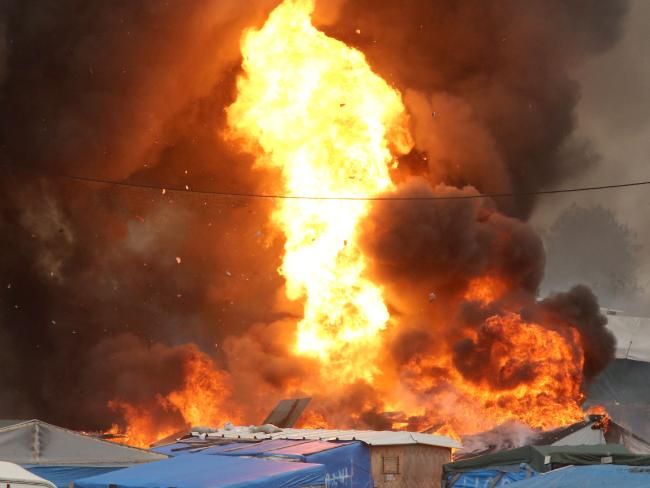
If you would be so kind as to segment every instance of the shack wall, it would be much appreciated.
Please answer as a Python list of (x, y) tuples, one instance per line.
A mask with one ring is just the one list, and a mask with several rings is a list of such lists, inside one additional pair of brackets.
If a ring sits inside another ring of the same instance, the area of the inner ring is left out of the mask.
[[(452, 451), (448, 448), (418, 444), (412, 445), (380, 446), (370, 446), (371, 462), (371, 469), (375, 488), (441, 488), (442, 465), (450, 461)], [(389, 474), (384, 472), (384, 463), (386, 457), (386, 467), (390, 468), (394, 467), (395, 457), (398, 457), (399, 469), (397, 474)]]

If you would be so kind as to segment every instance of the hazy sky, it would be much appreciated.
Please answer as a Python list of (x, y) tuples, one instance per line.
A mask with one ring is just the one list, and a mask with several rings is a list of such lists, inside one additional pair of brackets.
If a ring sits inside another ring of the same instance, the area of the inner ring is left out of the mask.
[[(650, 3), (646, 0), (633, 0), (626, 22), (625, 34), (617, 46), (603, 54), (592, 58), (585, 64), (576, 68), (575, 76), (582, 86), (582, 97), (577, 113), (579, 127), (578, 136), (588, 138), (600, 157), (599, 163), (592, 169), (572, 181), (566, 182), (566, 186), (597, 185), (650, 179), (650, 56), (647, 50), (650, 45)], [(533, 223), (542, 230), (548, 229), (562, 212), (574, 203), (583, 206), (598, 204), (605, 206), (613, 211), (620, 222), (630, 227), (637, 235), (641, 250), (642, 265), (638, 271), (639, 282), (645, 289), (646, 301), (650, 291), (650, 187), (640, 187), (635, 189), (613, 190), (545, 197), (541, 199), (533, 218)], [(599, 236), (589, 236), (593, 239)]]

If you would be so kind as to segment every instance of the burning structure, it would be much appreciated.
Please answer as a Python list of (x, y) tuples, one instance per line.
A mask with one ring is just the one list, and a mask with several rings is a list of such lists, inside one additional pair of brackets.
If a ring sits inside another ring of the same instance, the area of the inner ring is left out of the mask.
[[(14, 50), (3, 71), (3, 96), (10, 102), (3, 117), (2, 162), (38, 170), (116, 178), (130, 183), (182, 181), (185, 192), (144, 193), (33, 178), (32, 174), (12, 172), (2, 191), (4, 250), (1, 332), (13, 355), (1, 358), (2, 407), (6, 412), (47, 412), (57, 424), (126, 432), (133, 444), (146, 445), (187, 425), (215, 425), (260, 417), (268, 402), (288, 396), (312, 396), (312, 410), (301, 426), (423, 430), (437, 425), (445, 432), (472, 433), (515, 419), (533, 428), (554, 428), (581, 419), (585, 387), (613, 356), (615, 344), (593, 294), (583, 286), (536, 301), (545, 260), (542, 242), (526, 221), (536, 201), (530, 194), (588, 166), (591, 153), (571, 138), (578, 89), (567, 73), (571, 64), (614, 43), (626, 5), (622, 0), (594, 8), (581, 2), (508, 2), (498, 9), (473, 0), (464, 7), (415, 0), (398, 7), (390, 2), (344, 2), (317, 6), (310, 0), (261, 2), (247, 14), (228, 2), (181, 2), (137, 8), (128, 3), (107, 12), (95, 4), (81, 8), (79, 26), (57, 11), (40, 13), (36, 35), (27, 20), (36, 13), (20, 2), (2, 8)], [(51, 86), (24, 94), (25, 87), (43, 78), (20, 50), (46, 55), (62, 71)], [(69, 47), (50, 53), (52, 36), (69, 36), (78, 65), (69, 66)], [(18, 380), (12, 374), (37, 349), (40, 367), (26, 368)], [(215, 199), (191, 192), (210, 185), (233, 195)], [(483, 193), (527, 192), (524, 196), (484, 198)], [(103, 45), (111, 45), (115, 56), (100, 62)], [(112, 43), (111, 32), (124, 34), (121, 43)]]

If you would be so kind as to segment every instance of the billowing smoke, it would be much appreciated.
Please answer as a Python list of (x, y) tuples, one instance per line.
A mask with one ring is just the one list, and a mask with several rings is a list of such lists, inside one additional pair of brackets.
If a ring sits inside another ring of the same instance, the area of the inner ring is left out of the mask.
[[(290, 354), (301, 306), (286, 301), (278, 273), (283, 239), (269, 222), (272, 202), (86, 184), (7, 169), (12, 166), (54, 174), (67, 173), (197, 189), (272, 192), (270, 176), (224, 139), (225, 107), (232, 103), (240, 61), (238, 43), (243, 28), (260, 24), (277, 2), (193, 1), (62, 1), (46, 4), (13, 0), (0, 4), (0, 233), (0, 336), (6, 352), (0, 357), (0, 413), (6, 418), (38, 417), (74, 428), (103, 429), (118, 419), (110, 400), (144, 405), (164, 416), (174, 416), (156, 400), (183, 388), (182, 365), (199, 354), (231, 374), (233, 399), (245, 422), (258, 422), (274, 399), (303, 391), (316, 375), (310, 361)], [(481, 192), (530, 191), (558, 184), (592, 164), (589, 146), (572, 138), (579, 89), (568, 69), (589, 55), (609, 48), (618, 38), (627, 2), (545, 1), (516, 2), (375, 2), (350, 0), (323, 12), (322, 23), (327, 33), (363, 50), (375, 70), (404, 94), (417, 147), (395, 171), (396, 195), (461, 196)], [(436, 350), (438, 340), (455, 348), (455, 365), (469, 377), (486, 344), (461, 342), (461, 331), (480, 328), (502, 302), (525, 317), (538, 317), (557, 328), (577, 328), (587, 355), (586, 376), (590, 377), (604, 367), (613, 347), (593, 296), (582, 287), (535, 305), (544, 266), (542, 242), (525, 222), (534, 204), (534, 197), (437, 201), (377, 202), (364, 225), (362, 241), (372, 261), (370, 273), (385, 287), (390, 308), (403, 326), (391, 331), (385, 360), (396, 368)], [(391, 417), (378, 410), (380, 393), (362, 383), (347, 387), (341, 399), (323, 396), (318, 414), (332, 425), (389, 427)], [(487, 309), (458, 296), (477, 278), (497, 275), (507, 290)], [(523, 369), (505, 381), (524, 381)]]

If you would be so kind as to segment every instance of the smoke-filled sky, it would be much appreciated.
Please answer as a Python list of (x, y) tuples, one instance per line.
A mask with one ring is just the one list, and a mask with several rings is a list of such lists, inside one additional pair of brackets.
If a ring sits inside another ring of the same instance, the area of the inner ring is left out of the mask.
[[(546, 234), (563, 214), (575, 229), (574, 235), (559, 232), (547, 237), (565, 243), (567, 239), (573, 239), (573, 246), (564, 246), (551, 255), (545, 290), (566, 284), (566, 275), (572, 274), (575, 279), (586, 280), (592, 286), (597, 285), (603, 305), (644, 316), (650, 315), (650, 263), (648, 250), (650, 246), (650, 228), (647, 217), (650, 203), (645, 187), (633, 190), (596, 192), (541, 199), (532, 222)], [(591, 58), (572, 71), (581, 86), (581, 98), (577, 107), (577, 135), (590, 141), (598, 159), (591, 170), (565, 182), (567, 186), (586, 186), (596, 184), (648, 180), (650, 145), (650, 62), (645, 54), (645, 47), (650, 41), (650, 32), (646, 20), (650, 14), (650, 4), (642, 0), (635, 0), (630, 3), (630, 10), (624, 21), (624, 31), (620, 41), (611, 50)], [(583, 252), (594, 245), (593, 234), (597, 234), (601, 245), (590, 253)], [(571, 209), (575, 204), (581, 211), (579, 216)], [(593, 283), (600, 278), (607, 282)]]
[[(37, 417), (74, 428), (107, 428), (115, 418), (109, 400), (149, 405), (180, 386), (183, 361), (200, 350), (232, 375), (235, 400), (245, 400), (253, 387), (277, 397), (309, 377), (311, 366), (285, 357), (301, 307), (285, 299), (279, 274), (283, 238), (269, 221), (272, 202), (97, 185), (37, 176), (41, 173), (62, 173), (188, 188), (271, 193), (279, 190), (277, 174), (254, 167), (253, 158), (226, 140), (226, 108), (235, 100), (235, 81), (240, 72), (239, 38), (244, 28), (260, 26), (277, 1), (252, 2), (195, 0), (45, 1), (1, 0), (0, 11), (0, 338), (6, 352), (0, 356), (0, 417)], [(641, 66), (646, 4), (641, 0), (632, 3), (630, 16), (627, 1), (436, 1), (385, 2), (350, 0), (318, 5), (315, 19), (326, 33), (362, 50), (377, 73), (402, 92), (415, 141), (415, 151), (404, 157), (395, 176), (398, 194), (525, 191), (584, 183), (602, 183), (643, 178), (647, 148), (647, 63)], [(543, 241), (550, 247), (554, 222), (573, 201), (525, 198), (427, 208), (405, 205), (373, 208), (362, 243), (376, 264), (371, 272), (386, 284), (393, 308), (418, 323), (427, 319), (415, 310), (432, 289), (449, 294), (478, 274), (497, 271), (507, 277), (516, 292), (535, 296), (544, 272)], [(567, 319), (572, 304), (588, 357), (587, 377), (598, 371), (611, 352), (611, 340), (603, 333), (594, 300), (585, 288), (550, 299), (545, 310)], [(602, 204), (637, 232), (641, 246), (650, 238), (642, 218), (643, 190), (575, 200), (582, 204)], [(415, 355), (403, 333), (390, 348), (394, 357)], [(405, 330), (416, 338), (431, 332), (413, 324)], [(567, 291), (577, 280), (546, 291)], [(532, 216), (542, 238), (525, 222)], [(362, 390), (349, 401), (364, 404)], [(589, 335), (603, 339), (605, 345), (590, 343)], [(461, 351), (457, 363), (472, 363)], [(11, 171), (7, 165), (32, 171)]]

